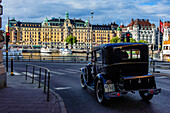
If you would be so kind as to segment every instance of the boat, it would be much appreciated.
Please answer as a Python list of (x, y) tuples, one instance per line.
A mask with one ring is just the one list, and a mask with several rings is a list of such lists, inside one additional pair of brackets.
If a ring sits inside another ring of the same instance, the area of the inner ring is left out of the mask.
[(52, 52), (51, 48), (46, 47), (42, 47), (40, 50), (41, 53), (52, 53)]
[(62, 54), (71, 54), (72, 52), (70, 49), (66, 48), (67, 49), (62, 48), (58, 50), (60, 51), (59, 52)]
[[(16, 60), (18, 59), (18, 60), (23, 58), (22, 52), (22, 48), (17, 47), (12, 45), (9, 45), (8, 52), (8, 59), (11, 59), (12, 58)], [(5, 44), (2, 50), (3, 52), (3, 58), (5, 61), (6, 57), (6, 46)]]

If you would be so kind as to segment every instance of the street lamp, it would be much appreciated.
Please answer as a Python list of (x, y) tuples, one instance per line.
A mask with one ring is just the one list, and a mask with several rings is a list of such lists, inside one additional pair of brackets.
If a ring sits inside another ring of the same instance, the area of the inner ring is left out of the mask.
[(92, 48), (93, 35), (92, 22), (94, 12), (92, 10), (91, 15), (91, 50)]

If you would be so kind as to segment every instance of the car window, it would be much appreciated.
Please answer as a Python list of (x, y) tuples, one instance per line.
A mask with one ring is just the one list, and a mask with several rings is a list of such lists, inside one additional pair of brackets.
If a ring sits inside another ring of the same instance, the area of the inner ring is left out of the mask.
[(139, 49), (125, 49), (121, 50), (121, 58), (122, 60), (133, 59), (140, 59), (141, 58), (140, 53), (141, 53)]
[(96, 55), (97, 61), (98, 63), (102, 63), (102, 50), (98, 50), (97, 52), (96, 50)]

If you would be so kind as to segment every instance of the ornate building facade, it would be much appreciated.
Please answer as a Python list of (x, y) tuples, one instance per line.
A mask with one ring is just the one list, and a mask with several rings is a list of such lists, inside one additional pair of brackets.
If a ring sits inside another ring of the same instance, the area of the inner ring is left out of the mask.
[(116, 34), (116, 30), (118, 26), (115, 22), (106, 25), (91, 25), (89, 21), (88, 20), (84, 21), (80, 19), (71, 19), (69, 18), (69, 14), (70, 13), (66, 12), (65, 17), (65, 19), (52, 17), (53, 18), (49, 19), (45, 18), (43, 22), (24, 22), (16, 21), (15, 18), (11, 19), (7, 25), (6, 26), (6, 31), (8, 31), (8, 26), (9, 24), (10, 39), (10, 43), (31, 46), (31, 45), (36, 46), (47, 45), (53, 47), (65, 47), (66, 43), (65, 44), (65, 39), (70, 35), (75, 36), (77, 39), (77, 44), (74, 46), (77, 48), (82, 48), (80, 47), (86, 48), (87, 46), (90, 47), (93, 45), (100, 44), (109, 43), (111, 38), (112, 38), (117, 35)]
[(164, 41), (166, 41), (170, 40), (170, 21), (166, 21), (164, 24), (164, 33), (163, 37)]
[(123, 25), (123, 23), (120, 27), (122, 30), (122, 32), (127, 32), (129, 31), (132, 35), (133, 39), (137, 40), (135, 41), (144, 40), (148, 42), (148, 44), (152, 44), (156, 45), (156, 29), (155, 24), (151, 24), (149, 21), (149, 19), (138, 19), (134, 20), (132, 19), (130, 24), (126, 26)]

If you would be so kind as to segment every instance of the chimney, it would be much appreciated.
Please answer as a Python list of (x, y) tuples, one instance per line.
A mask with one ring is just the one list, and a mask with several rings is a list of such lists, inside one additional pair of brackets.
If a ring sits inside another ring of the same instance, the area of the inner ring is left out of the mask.
[(81, 20), (81, 18), (78, 19)]
[(141, 20), (144, 22), (144, 19)]
[(72, 19), (75, 20), (75, 18)]
[(147, 22), (149, 22), (149, 19), (147, 19)]
[(115, 22), (112, 23), (115, 24)]
[(139, 22), (139, 19), (137, 19), (137, 22)]
[(132, 17), (131, 22), (133, 22), (134, 21)]

